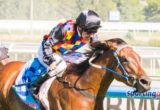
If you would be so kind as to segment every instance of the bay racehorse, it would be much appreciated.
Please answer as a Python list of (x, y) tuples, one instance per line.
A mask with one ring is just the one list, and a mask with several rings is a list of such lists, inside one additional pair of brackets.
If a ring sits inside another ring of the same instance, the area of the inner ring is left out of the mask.
[[(82, 63), (78, 65), (73, 65), (67, 69), (63, 76), (53, 81), (48, 93), (48, 97), (50, 108), (50, 110), (103, 110), (103, 100), (108, 89), (112, 81), (115, 79), (129, 86), (134, 88), (140, 92), (145, 92), (149, 90), (151, 81), (149, 77), (146, 73), (141, 65), (141, 60), (139, 55), (135, 52), (133, 48), (129, 46), (126, 42), (118, 38), (103, 41), (109, 49), (98, 49), (94, 52), (89, 60)], [(11, 87), (19, 72), (24, 64), (24, 62), (14, 61), (5, 65), (0, 71), (0, 96), (1, 108), (4, 110), (30, 110), (30, 108), (28, 107), (18, 99), (12, 90)]]

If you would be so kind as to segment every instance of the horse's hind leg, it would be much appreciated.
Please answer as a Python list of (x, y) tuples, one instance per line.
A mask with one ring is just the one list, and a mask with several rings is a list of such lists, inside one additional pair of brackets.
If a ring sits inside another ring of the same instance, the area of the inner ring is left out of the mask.
[(9, 94), (7, 98), (7, 105), (9, 106), (9, 110), (34, 110), (31, 108), (23, 102), (21, 101), (19, 97), (18, 97), (13, 89), (14, 88), (11, 88)]
[(1, 106), (0, 104), (0, 110), (3, 110)]
[(2, 104), (0, 102), (0, 110), (4, 110), (2, 108)]
[(9, 110), (8, 106), (7, 105), (3, 99), (4, 99), (1, 94), (0, 92), (0, 110)]
[(5, 105), (6, 106), (5, 108), (3, 104), (3, 108), (2, 105), (0, 105), (0, 110), (9, 110), (9, 108)]

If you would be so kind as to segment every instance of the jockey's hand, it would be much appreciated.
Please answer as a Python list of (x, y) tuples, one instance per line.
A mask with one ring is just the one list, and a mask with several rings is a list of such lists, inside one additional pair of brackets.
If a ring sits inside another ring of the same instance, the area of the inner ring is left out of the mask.
[(102, 43), (99, 41), (95, 41), (97, 42), (91, 42), (91, 47), (95, 48), (100, 44)]
[(55, 60), (54, 62), (50, 64), (49, 68), (51, 69), (49, 70), (53, 70), (56, 69), (57, 65), (57, 62)]
[(96, 50), (102, 50), (109, 49), (107, 45), (105, 45), (107, 44), (99, 41), (98, 41), (91, 44), (91, 46)]
[(57, 68), (57, 64), (58, 65), (63, 61), (61, 60), (57, 61), (55, 61), (50, 64), (49, 69), (52, 70), (56, 69)]

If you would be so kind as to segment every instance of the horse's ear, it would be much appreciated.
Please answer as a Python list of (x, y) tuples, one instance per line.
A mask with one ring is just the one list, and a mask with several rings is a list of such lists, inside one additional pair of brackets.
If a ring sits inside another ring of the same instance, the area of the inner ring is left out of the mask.
[(5, 59), (9, 57), (8, 54), (8, 48), (2, 47), (0, 47), (0, 61)]

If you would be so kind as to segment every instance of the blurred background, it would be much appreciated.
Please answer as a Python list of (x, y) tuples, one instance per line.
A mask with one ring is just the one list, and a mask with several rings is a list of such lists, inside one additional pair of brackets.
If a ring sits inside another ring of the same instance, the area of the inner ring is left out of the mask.
[(135, 47), (136, 51), (141, 55), (142, 59), (142, 63), (145, 68), (150, 75), (160, 75), (160, 0), (0, 0), (0, 45), (9, 47), (10, 58), (14, 60), (19, 60), (26, 61), (34, 57), (35, 57), (39, 45), (43, 37), (43, 35), (49, 33), (52, 28), (60, 21), (63, 19), (71, 19), (69, 18), (75, 19), (81, 11), (88, 9), (94, 10), (99, 14), (102, 19), (102, 27), (98, 33), (100, 40), (118, 37), (124, 39), (130, 44)]
[[(80, 12), (86, 9), (91, 9), (96, 11), (100, 16), (105, 24), (103, 26), (103, 31), (98, 32), (100, 37), (124, 37), (130, 43), (134, 45), (160, 46), (160, 37), (159, 39), (160, 31), (159, 33), (160, 27), (160, 0), (102, 0), (20, 0), (22, 1), (16, 0), (0, 0), (0, 34), (2, 41), (31, 42), (29, 41), (36, 42), (40, 42), (42, 36), (50, 31), (56, 24), (56, 22), (62, 19), (69, 19), (71, 18), (76, 19), (76, 18)], [(34, 41), (32, 38), (34, 35)]]
[[(148, 74), (152, 79), (152, 87), (159, 88), (160, 74), (160, 0), (0, 0), (0, 46), (4, 46), (9, 48), (9, 54), (11, 60), (16, 60), (27, 61), (36, 56), (37, 51), (42, 39), (44, 34), (48, 34), (53, 27), (60, 21), (63, 19), (68, 19), (72, 18), (75, 19), (81, 11), (88, 9), (95, 10), (99, 14), (102, 19), (102, 28), (98, 31), (98, 35), (101, 40), (113, 38), (121, 38), (128, 42), (128, 44), (132, 45), (134, 49), (138, 52), (142, 59), (142, 64)], [(149, 103), (145, 102), (143, 103), (143, 99), (137, 101), (137, 99), (132, 100), (132, 104), (129, 99), (119, 98), (106, 98), (104, 104), (105, 110), (131, 110), (130, 108), (137, 110), (141, 110), (143, 105), (146, 110), (160, 110), (160, 105), (159, 100), (149, 101)], [(120, 88), (125, 85), (121, 84), (115, 81), (111, 85), (118, 88), (113, 94), (117, 94)]]

